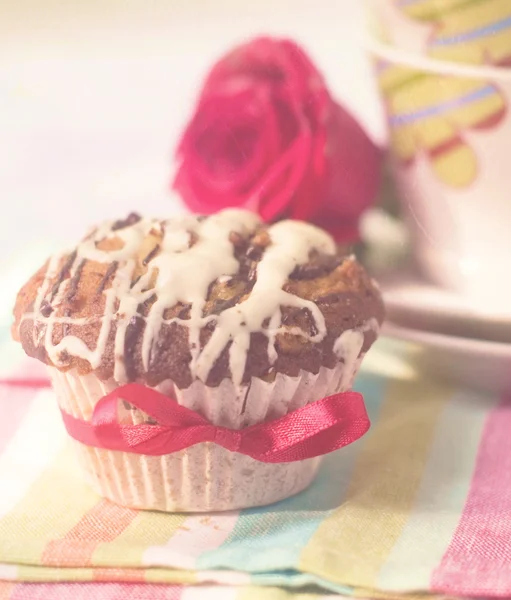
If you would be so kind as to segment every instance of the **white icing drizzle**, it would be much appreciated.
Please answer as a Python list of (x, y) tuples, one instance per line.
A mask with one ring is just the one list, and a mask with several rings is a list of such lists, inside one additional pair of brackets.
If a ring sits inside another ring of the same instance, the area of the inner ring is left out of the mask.
[[(266, 250), (257, 267), (257, 279), (250, 295), (245, 301), (225, 311), (218, 316), (218, 325), (201, 353), (196, 365), (196, 375), (204, 381), (213, 365), (229, 341), (232, 341), (229, 353), (229, 360), (232, 378), (235, 383), (241, 381), (245, 367), (251, 332), (263, 331), (263, 323), (268, 318), (275, 328), (277, 321), (280, 325), (280, 306), (291, 306), (309, 309), (316, 324), (318, 332), (312, 339), (318, 342), (327, 334), (323, 315), (315, 304), (282, 290), (283, 286), (296, 266), (308, 262), (311, 249), (316, 249), (322, 252), (333, 254), (335, 250), (335, 243), (326, 233), (308, 224), (296, 221), (282, 221), (269, 228), (269, 233), (272, 243)], [(276, 358), (273, 341), (270, 353), (270, 362)], [(274, 340), (274, 330), (271, 339)]]
[(364, 332), (371, 331), (378, 332), (380, 327), (378, 322), (375, 318), (371, 318), (359, 328), (344, 331), (334, 342), (333, 350), (337, 357), (344, 362), (344, 368), (342, 378), (340, 383), (342, 389), (347, 388), (350, 382), (348, 381), (353, 373), (364, 342)]
[[(269, 227), (268, 232), (271, 241), (258, 264), (256, 281), (251, 292), (245, 300), (217, 315), (202, 316), (210, 284), (216, 281), (226, 281), (237, 273), (239, 266), (230, 237), (231, 232), (247, 237), (261, 224), (259, 218), (251, 212), (231, 208), (203, 220), (195, 215), (185, 215), (165, 222), (143, 219), (124, 228), (116, 229), (111, 221), (102, 225), (78, 246), (75, 260), (70, 269), (70, 277), (61, 283), (51, 303), (55, 309), (64, 298), (71, 279), (84, 259), (104, 263), (117, 263), (111, 285), (102, 292), (105, 296), (105, 307), (99, 334), (95, 348), (89, 348), (78, 336), (66, 335), (58, 344), (53, 345), (53, 326), (58, 323), (85, 324), (90, 320), (55, 316), (56, 309), (48, 316), (41, 315), (41, 306), (48, 293), (49, 284), (58, 272), (63, 257), (55, 257), (50, 261), (45, 278), (37, 294), (33, 313), (23, 316), (46, 325), (45, 346), (52, 363), (61, 365), (60, 354), (64, 351), (90, 362), (92, 369), (100, 366), (113, 322), (116, 326), (114, 378), (123, 383), (127, 378), (123, 359), (127, 329), (134, 316), (145, 319), (145, 327), (142, 344), (142, 360), (145, 371), (149, 369), (154, 345), (157, 341), (162, 323), (177, 322), (188, 329), (191, 358), (190, 369), (193, 376), (205, 381), (218, 358), (229, 344), (229, 361), (231, 376), (235, 384), (240, 384), (244, 374), (251, 333), (260, 331), (268, 337), (268, 360), (272, 365), (278, 357), (275, 345), (277, 333), (284, 331), (281, 325), (281, 307), (286, 306), (307, 309), (311, 314), (317, 333), (311, 337), (299, 328), (285, 329), (286, 333), (304, 336), (317, 343), (327, 335), (324, 317), (315, 303), (286, 292), (282, 288), (297, 265), (307, 263), (312, 250), (334, 255), (336, 248), (330, 235), (311, 225), (295, 221), (283, 221)], [(133, 284), (133, 277), (142, 244), (152, 230), (162, 237), (158, 251), (149, 261), (146, 272)], [(360, 337), (349, 338), (343, 334), (336, 342), (335, 350), (345, 361), (350, 360)], [(164, 311), (180, 302), (190, 306), (189, 318), (164, 320)], [(216, 321), (214, 332), (204, 348), (200, 348), (200, 332), (209, 321)], [(98, 249), (98, 242), (119, 237), (123, 244), (122, 248), (109, 251)], [(138, 313), (138, 305), (155, 296), (145, 318)], [(362, 332), (354, 332), (352, 336), (363, 336)]]

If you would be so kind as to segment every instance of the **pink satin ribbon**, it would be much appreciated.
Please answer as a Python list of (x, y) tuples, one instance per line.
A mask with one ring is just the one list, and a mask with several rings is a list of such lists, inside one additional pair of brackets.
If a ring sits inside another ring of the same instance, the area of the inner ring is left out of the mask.
[[(275, 463), (288, 462), (306, 459), (332, 452), (357, 440), (369, 429), (370, 424), (361, 393), (347, 392), (333, 395), (305, 406), (277, 419), (238, 430), (213, 425), (205, 418), (157, 391), (135, 383), (131, 383), (115, 390), (97, 402), (90, 422), (78, 419), (62, 411), (65, 426), (70, 436), (88, 446), (154, 456), (168, 455), (202, 442), (213, 442), (230, 451), (244, 454), (262, 462)], [(158, 424), (127, 425), (119, 423), (117, 414), (119, 400), (125, 400), (154, 419)]]
[[(213, 442), (231, 451), (247, 455), (261, 462), (276, 463), (297, 461), (326, 454), (352, 443), (365, 434), (370, 426), (362, 395), (351, 391), (333, 395), (307, 405), (280, 418), (239, 430), (235, 430), (213, 425), (205, 418), (157, 391), (135, 383), (130, 383), (115, 390), (97, 402), (90, 422), (76, 418), (61, 410), (65, 426), (70, 436), (87, 446), (153, 456), (159, 456), (173, 453), (202, 442)], [(118, 422), (118, 405), (120, 400), (125, 400), (154, 419), (158, 424), (125, 425)], [(31, 387), (49, 387), (49, 380), (0, 379), (0, 384)]]

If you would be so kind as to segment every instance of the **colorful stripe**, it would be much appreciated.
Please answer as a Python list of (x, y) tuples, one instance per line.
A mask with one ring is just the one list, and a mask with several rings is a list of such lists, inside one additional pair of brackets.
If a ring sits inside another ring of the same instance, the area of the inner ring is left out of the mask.
[(238, 520), (239, 512), (233, 512), (222, 515), (204, 515), (188, 517), (167, 539), (166, 543), (162, 545), (150, 545), (142, 556), (142, 564), (149, 566), (171, 566), (176, 568), (195, 569), (198, 557), (216, 549), (223, 544), (232, 532)]
[[(92, 566), (92, 557), (98, 546), (112, 542), (129, 526), (138, 515), (138, 511), (118, 506), (105, 500), (99, 500), (93, 507), (84, 514), (76, 524), (59, 539), (54, 539), (50, 541), (44, 550), (40, 560), (43, 565), (70, 567), (76, 566), (85, 567)], [(104, 523), (109, 523), (109, 527), (105, 527)]]
[(130, 600), (182, 600), (182, 588), (178, 586), (153, 585), (149, 586), (124, 583), (80, 584), (74, 583), (64, 583), (60, 584), (21, 584), (12, 590), (8, 600)]
[[(457, 526), (460, 515), (463, 509), (476, 459), (479, 443), (485, 424), (488, 409), (497, 402), (497, 398), (485, 398), (479, 394), (461, 393), (457, 392), (448, 402), (439, 419), (420, 487), (415, 498), (413, 509), (403, 530), (381, 570), (376, 581), (376, 588), (405, 592), (411, 588), (428, 590), (432, 571), (439, 563)], [(412, 554), (409, 548), (416, 548)]]
[(467, 499), (460, 521), (447, 550), (440, 564), (433, 574), (431, 588), (449, 594), (480, 596), (510, 596), (511, 590), (511, 397), (507, 399), (489, 414), (483, 435), (475, 469)]
[(419, 385), (417, 381), (391, 383), (388, 388), (380, 419), (368, 437), (358, 462), (344, 502), (332, 514), (324, 520), (316, 534), (303, 550), (299, 565), (300, 570), (313, 573), (325, 579), (346, 585), (370, 588), (375, 588), (378, 575), (402, 532), (412, 510), (415, 498), (421, 483), (438, 420), (447, 402), (453, 396), (453, 387), (421, 379)]
[[(89, 568), (83, 568), (69, 569), (58, 567), (50, 567), (35, 565), (26, 565), (20, 564), (18, 567), (18, 580), (21, 581), (34, 583), (37, 582), (48, 582), (59, 583), (67, 581), (80, 582), (93, 582), (93, 570)], [(110, 581), (117, 581), (113, 576)]]
[(112, 566), (112, 557), (116, 557), (115, 564), (120, 567), (161, 566), (156, 563), (152, 565), (144, 561), (144, 556), (148, 549), (153, 544), (157, 547), (163, 546), (174, 537), (186, 521), (185, 515), (179, 514), (167, 515), (163, 513), (155, 513), (139, 511), (136, 517), (111, 543), (99, 545), (95, 550), (93, 556), (93, 564), (102, 567)]

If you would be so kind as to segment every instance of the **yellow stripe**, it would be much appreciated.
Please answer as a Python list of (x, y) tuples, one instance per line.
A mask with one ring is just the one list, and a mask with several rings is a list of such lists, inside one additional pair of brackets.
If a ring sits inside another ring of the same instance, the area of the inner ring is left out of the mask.
[(401, 533), (411, 511), (427, 459), (438, 418), (447, 401), (455, 391), (447, 384), (422, 380), (418, 381), (394, 381), (389, 384), (379, 420), (366, 440), (349, 487), (347, 495), (340, 507), (324, 521), (302, 553), (299, 569), (339, 583), (357, 587), (374, 588), (377, 575)]
[[(62, 581), (83, 582), (90, 582), (95, 581), (95, 573), (94, 569), (88, 568), (68, 568), (64, 569), (60, 568), (22, 565), (19, 568), (18, 580), (28, 582), (58, 582)], [(194, 573), (189, 571), (166, 569), (155, 569), (145, 570), (140, 568), (140, 580), (144, 580), (149, 583), (170, 583), (184, 585), (190, 585), (196, 583), (196, 578)], [(102, 580), (123, 581), (128, 580), (128, 577), (123, 576), (123, 569), (112, 570), (111, 577)]]
[[(36, 564), (40, 562), (43, 551), (50, 541), (63, 537), (98, 501), (98, 497), (82, 480), (73, 454), (66, 448), (58, 455), (54, 461), (29, 488), (26, 495), (10, 513), (0, 520), (0, 537), (3, 542), (0, 546), (0, 561), (25, 564)], [(4, 543), (11, 540), (13, 543)]]
[(295, 592), (277, 588), (264, 588), (253, 586), (255, 587), (248, 587), (241, 590), (236, 600), (261, 600), (262, 597), (265, 600), (320, 600), (321, 598), (325, 598), (325, 595)]
[(64, 581), (83, 582), (89, 582), (93, 581), (93, 573), (92, 569), (63, 569), (51, 567), (51, 568), (36, 566), (29, 566), (23, 565), (19, 567), (19, 580), (27, 582), (60, 582)]
[(121, 567), (128, 566), (142, 566), (142, 556), (149, 546), (164, 546), (182, 525), (186, 517), (181, 514), (168, 514), (156, 512), (141, 511), (131, 524), (112, 542), (100, 544), (93, 554), (92, 561), (93, 566), (104, 566), (113, 565)]
[[(421, 593), (417, 592), (406, 593), (406, 595), (401, 595), (396, 593), (379, 591), (374, 589), (354, 588), (353, 591), (353, 597), (365, 599), (370, 598), (374, 600), (397, 600), (406, 598), (406, 600), (432, 600), (433, 596), (425, 592)], [(443, 597), (444, 600), (448, 600), (448, 597)]]
[(171, 583), (185, 585), (191, 585), (197, 583), (196, 575), (194, 572), (185, 570), (177, 570), (157, 568), (153, 568), (145, 570), (145, 581), (148, 583)]

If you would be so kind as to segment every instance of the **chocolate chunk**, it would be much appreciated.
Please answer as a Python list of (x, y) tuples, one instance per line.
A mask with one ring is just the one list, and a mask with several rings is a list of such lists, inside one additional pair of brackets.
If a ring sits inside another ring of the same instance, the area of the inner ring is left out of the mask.
[(142, 263), (145, 267), (152, 260), (159, 250), (161, 246), (157, 243), (143, 260)]
[(112, 225), (111, 230), (114, 231), (126, 228), (135, 224), (141, 220), (141, 216), (134, 212), (132, 212), (124, 219), (118, 220)]
[(51, 302), (57, 294), (61, 284), (65, 278), (68, 274), (73, 265), (77, 255), (77, 251), (76, 250), (70, 254), (61, 269), (53, 285), (50, 293), (50, 297), (49, 301)]
[(130, 289), (134, 289), (132, 288), (138, 283), (141, 278), (141, 275), (139, 275), (131, 282)]
[(228, 299), (219, 299), (215, 300), (213, 305), (209, 313), (210, 314), (219, 314), (228, 309), (234, 306), (238, 303), (240, 299), (240, 295), (235, 295)]
[(252, 260), (259, 260), (261, 257), (263, 252), (263, 248), (259, 246), (252, 244), (247, 248), (246, 255), (246, 256)]
[(149, 309), (154, 302), (155, 302), (157, 298), (156, 294), (153, 294), (143, 302), (139, 307), (142, 311)]
[(346, 257), (340, 257), (337, 255), (320, 255), (315, 257), (308, 263), (296, 267), (290, 275), (290, 279), (301, 280), (309, 280), (318, 278), (326, 275), (342, 264)]
[(178, 313), (176, 318), (180, 319), (185, 320), (190, 318), (190, 313), (191, 305), (187, 304), (189, 305), (184, 305)]
[(71, 359), (71, 357), (67, 350), (62, 350), (64, 351), (61, 351), (58, 357), (60, 362), (63, 363), (68, 363)]
[(72, 302), (75, 298), (82, 272), (86, 262), (84, 259), (78, 265), (73, 276), (70, 281), (68, 291), (66, 297), (66, 302)]
[(40, 311), (43, 317), (49, 317), (52, 312), (53, 312), (53, 308), (50, 304), (46, 299), (43, 299), (40, 306)]
[(138, 352), (139, 344), (136, 342), (140, 342), (145, 325), (145, 321), (141, 316), (136, 316), (131, 318), (127, 327), (124, 343), (124, 361), (126, 373), (129, 381), (136, 381), (138, 374)]
[(113, 261), (109, 266), (98, 286), (96, 293), (97, 295), (101, 294), (104, 290), (107, 282), (111, 276), (116, 270), (118, 266), (118, 262), (117, 261)]
[(307, 323), (309, 335), (314, 336), (318, 334), (318, 330), (312, 314), (309, 309), (305, 308), (303, 309), (302, 309), (301, 313), (305, 315), (305, 319)]

